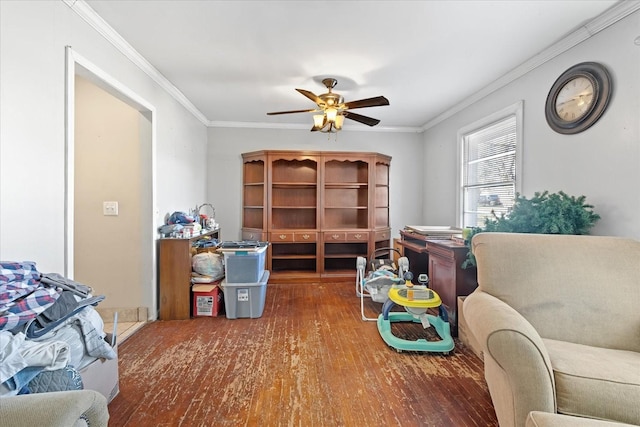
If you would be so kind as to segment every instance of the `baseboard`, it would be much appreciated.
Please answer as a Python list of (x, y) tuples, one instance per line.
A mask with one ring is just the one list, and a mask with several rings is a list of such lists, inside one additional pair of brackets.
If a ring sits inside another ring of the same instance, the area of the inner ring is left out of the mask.
[(146, 322), (148, 319), (148, 309), (145, 307), (121, 308), (107, 308), (97, 307), (96, 310), (100, 315), (105, 322), (111, 322), (114, 317), (114, 313), (117, 312), (118, 314), (118, 322)]

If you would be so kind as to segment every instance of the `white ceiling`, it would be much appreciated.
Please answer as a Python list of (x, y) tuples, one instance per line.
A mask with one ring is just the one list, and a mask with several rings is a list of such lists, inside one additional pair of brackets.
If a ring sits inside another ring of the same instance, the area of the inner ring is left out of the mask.
[[(378, 128), (417, 129), (499, 81), (519, 66), (569, 35), (618, 2), (614, 0), (596, 0), (400, 1), (235, 1), (147, 0), (85, 0), (93, 9), (169, 81), (214, 125), (283, 126), (312, 126), (310, 113), (268, 116), (266, 112), (313, 108), (314, 103), (293, 89), (300, 88), (319, 94), (327, 92), (319, 80), (328, 76), (339, 79), (335, 90), (348, 101), (382, 95), (389, 99), (390, 106), (359, 109), (357, 113), (381, 119)], [(364, 124), (348, 121), (344, 128), (367, 128)]]

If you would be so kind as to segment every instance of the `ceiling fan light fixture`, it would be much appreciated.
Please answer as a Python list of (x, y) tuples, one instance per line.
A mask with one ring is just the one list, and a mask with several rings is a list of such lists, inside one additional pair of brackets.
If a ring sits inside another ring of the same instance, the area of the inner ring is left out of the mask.
[(314, 127), (319, 129), (323, 127), (325, 118), (326, 117), (322, 114), (313, 115)]
[(325, 111), (327, 121), (332, 122), (332, 123), (336, 121), (337, 114), (337, 110), (334, 108), (327, 108)]
[(344, 120), (344, 115), (340, 114), (339, 113), (336, 117), (335, 122), (335, 127), (337, 130), (341, 130)]

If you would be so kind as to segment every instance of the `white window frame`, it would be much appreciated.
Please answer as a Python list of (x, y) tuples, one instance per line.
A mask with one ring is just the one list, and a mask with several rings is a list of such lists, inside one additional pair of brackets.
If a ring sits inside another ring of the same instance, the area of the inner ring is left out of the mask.
[(522, 181), (523, 125), (523, 115), (524, 101), (521, 100), (492, 114), (463, 127), (458, 130), (457, 135), (457, 157), (458, 161), (456, 209), (457, 215), (457, 227), (464, 227), (464, 184), (465, 160), (465, 138), (469, 135), (481, 130), (495, 123), (515, 115), (516, 121), (516, 142), (515, 165), (515, 192), (522, 194)]

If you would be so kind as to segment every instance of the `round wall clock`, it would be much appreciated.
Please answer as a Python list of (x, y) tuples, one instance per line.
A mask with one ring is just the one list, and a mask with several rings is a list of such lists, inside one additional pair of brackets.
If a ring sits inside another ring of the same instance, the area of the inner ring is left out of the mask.
[(573, 66), (564, 72), (553, 85), (547, 97), (545, 108), (545, 116), (550, 127), (555, 131), (562, 134), (573, 134), (581, 132), (593, 125), (600, 117), (607, 107), (612, 91), (612, 84), (610, 76), (607, 70), (603, 65), (593, 62), (584, 62)]

